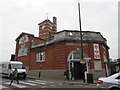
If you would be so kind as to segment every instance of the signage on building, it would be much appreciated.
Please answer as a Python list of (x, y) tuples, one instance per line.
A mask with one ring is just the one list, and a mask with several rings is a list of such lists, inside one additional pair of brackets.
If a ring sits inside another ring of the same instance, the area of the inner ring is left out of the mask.
[(99, 44), (93, 44), (94, 52), (94, 59), (100, 59), (100, 55)]

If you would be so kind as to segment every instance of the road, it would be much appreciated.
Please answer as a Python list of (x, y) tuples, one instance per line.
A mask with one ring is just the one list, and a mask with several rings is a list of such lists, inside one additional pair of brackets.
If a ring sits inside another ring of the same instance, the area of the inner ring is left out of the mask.
[(32, 79), (28, 78), (25, 80), (19, 80), (20, 84), (16, 84), (18, 83), (15, 81), (13, 82), (11, 86), (9, 86), (10, 80), (9, 78), (2, 78), (2, 83), (1, 81), (2, 85), (1, 83), (0, 88), (2, 88), (2, 90), (19, 90), (20, 87), (22, 90), (26, 89), (24, 90), (36, 90), (40, 88), (44, 88), (48, 89), (53, 88), (51, 89), (56, 88), (77, 88), (75, 89), (80, 88), (94, 88), (91, 90), (95, 89), (93, 90), (96, 90), (96, 86), (92, 85), (80, 85), (72, 84), (74, 85), (66, 83), (65, 84), (62, 82), (55, 82), (47, 81), (36, 79)]

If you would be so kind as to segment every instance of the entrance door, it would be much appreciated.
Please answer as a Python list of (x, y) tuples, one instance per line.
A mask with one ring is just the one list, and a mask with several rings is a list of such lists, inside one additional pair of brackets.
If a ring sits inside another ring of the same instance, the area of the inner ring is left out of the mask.
[(73, 80), (78, 80), (83, 79), (81, 80), (85, 79), (85, 73), (84, 75), (85, 71), (85, 65), (87, 64), (83, 63), (80, 63), (80, 61), (78, 62), (69, 62), (69, 71), (70, 79)]
[[(69, 56), (68, 56), (68, 62), (69, 62), (69, 76), (71, 80), (79, 80), (79, 79), (84, 79), (85, 76), (85, 74), (84, 74), (85, 72), (84, 72), (85, 71), (85, 65), (84, 65), (86, 62), (85, 61), (80, 61), (81, 58), (81, 50), (78, 48), (76, 50), (74, 50), (72, 52), (70, 52)], [(88, 56), (83, 53), (83, 58), (86, 58)], [(75, 78), (72, 78), (72, 76)], [(72, 79), (71, 78), (72, 78)]]
[(84, 64), (83, 64), (79, 62), (74, 62), (74, 78), (75, 80), (84, 79), (84, 68), (85, 70)]

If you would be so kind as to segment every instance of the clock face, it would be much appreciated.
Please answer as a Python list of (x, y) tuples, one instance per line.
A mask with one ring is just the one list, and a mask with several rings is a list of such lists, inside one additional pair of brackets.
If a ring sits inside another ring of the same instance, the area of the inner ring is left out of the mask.
[(45, 27), (45, 26), (44, 24), (42, 27), (42, 31)]

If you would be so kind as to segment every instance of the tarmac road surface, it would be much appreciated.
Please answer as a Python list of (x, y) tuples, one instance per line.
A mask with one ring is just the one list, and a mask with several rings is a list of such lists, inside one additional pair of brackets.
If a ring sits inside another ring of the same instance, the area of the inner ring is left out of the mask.
[(8, 78), (2, 78), (1, 82), (2, 81), (1, 83), (0, 81), (0, 88), (2, 88), (2, 90), (19, 90), (20, 89), (25, 90), (23, 89), (28, 90), (36, 90), (42, 88), (40, 89), (44, 88), (45, 89), (46, 88), (48, 90), (48, 89), (61, 88), (67, 88), (65, 89), (70, 88), (68, 89), (73, 88), (77, 88), (75, 89), (80, 88), (87, 88), (84, 90), (87, 90), (88, 87), (88, 89), (91, 88), (92, 90), (96, 90), (96, 86), (94, 85), (87, 85), (73, 84), (66, 83), (60, 82), (47, 81), (38, 79), (31, 79), (27, 78), (26, 80), (19, 80), (20, 83), (18, 85), (16, 81), (13, 82), (11, 86), (9, 86), (10, 82), (10, 79)]

